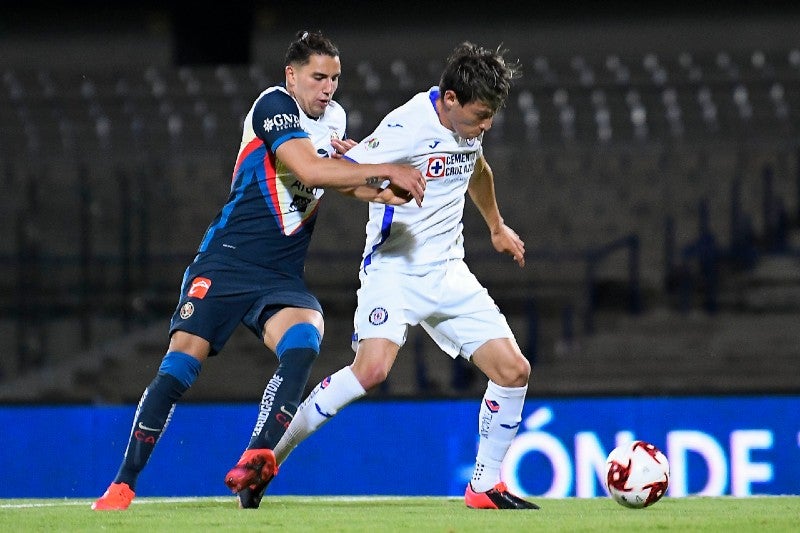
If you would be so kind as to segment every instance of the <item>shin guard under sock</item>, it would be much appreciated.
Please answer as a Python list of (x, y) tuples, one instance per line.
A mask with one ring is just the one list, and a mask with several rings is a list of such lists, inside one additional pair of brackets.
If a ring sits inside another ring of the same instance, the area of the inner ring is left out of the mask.
[(316, 386), (300, 406), (295, 417), (287, 430), (274, 449), (277, 462), (281, 464), (296, 446), (329, 421), (343, 408), (367, 393), (349, 366), (326, 378)]
[(174, 410), (175, 404), (190, 387), (200, 372), (201, 363), (190, 355), (180, 352), (169, 352), (163, 359), (157, 375), (143, 393), (137, 408), (124, 458), (114, 481), (127, 483), (134, 491), (138, 476), (146, 465), (156, 444), (168, 425)]
[(273, 449), (288, 427), (297, 410), (308, 380), (313, 363), (318, 353), (310, 348), (293, 348), (284, 351), (280, 360), (280, 364), (266, 386), (261, 402), (258, 418), (247, 449), (262, 448)]
[(479, 443), (474, 471), (471, 481), (473, 489), (477, 492), (485, 492), (494, 486), (500, 479), (501, 464), (512, 441), (518, 432), (527, 386), (519, 387), (502, 387), (489, 380), (486, 392), (482, 400), (479, 416)]
[(159, 373), (144, 392), (137, 408), (123, 462), (116, 477), (114, 482), (126, 482), (134, 491), (137, 478), (147, 463), (157, 442), (165, 430), (171, 418), (175, 403), (187, 389), (179, 380), (169, 374)]

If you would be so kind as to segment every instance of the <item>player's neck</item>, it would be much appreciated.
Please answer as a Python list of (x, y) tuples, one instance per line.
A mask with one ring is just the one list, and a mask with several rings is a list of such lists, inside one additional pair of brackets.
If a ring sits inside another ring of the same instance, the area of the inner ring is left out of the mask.
[(438, 119), (441, 125), (451, 131), (455, 132), (450, 122), (447, 118), (444, 112), (444, 103), (441, 96), (435, 100), (435, 108)]

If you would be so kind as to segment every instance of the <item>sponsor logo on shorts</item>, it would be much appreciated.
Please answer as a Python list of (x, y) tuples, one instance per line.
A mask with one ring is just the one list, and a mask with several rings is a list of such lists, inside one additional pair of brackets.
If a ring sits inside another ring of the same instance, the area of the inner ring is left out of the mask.
[(210, 279), (203, 277), (197, 277), (192, 280), (187, 296), (202, 299), (206, 296), (206, 295), (211, 286), (212, 281)]
[(194, 311), (194, 305), (190, 302), (186, 302), (180, 309), (179, 314), (181, 318), (185, 320), (192, 316)]
[(371, 137), (365, 141), (367, 149), (373, 149), (377, 148), (380, 144), (380, 141), (375, 137)]
[(369, 316), (369, 320), (371, 324), (375, 325), (379, 325), (385, 323), (388, 318), (388, 313), (385, 308), (379, 307), (375, 307), (371, 312)]

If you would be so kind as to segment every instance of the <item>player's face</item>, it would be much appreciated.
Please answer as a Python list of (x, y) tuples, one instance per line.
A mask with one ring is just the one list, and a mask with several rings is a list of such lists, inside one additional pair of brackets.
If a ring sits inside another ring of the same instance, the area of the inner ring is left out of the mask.
[(447, 90), (442, 97), (439, 113), (440, 122), (447, 128), (457, 133), (461, 138), (468, 139), (476, 138), (482, 133), (491, 129), (495, 113), (490, 106), (481, 101), (474, 101), (464, 105), (460, 104), (454, 92)]
[(322, 115), (330, 102), (337, 88), (341, 71), (340, 61), (338, 57), (314, 54), (310, 56), (309, 62), (303, 65), (294, 64), (286, 66), (285, 70), (287, 90), (297, 101), (303, 112), (312, 117), (318, 117)]

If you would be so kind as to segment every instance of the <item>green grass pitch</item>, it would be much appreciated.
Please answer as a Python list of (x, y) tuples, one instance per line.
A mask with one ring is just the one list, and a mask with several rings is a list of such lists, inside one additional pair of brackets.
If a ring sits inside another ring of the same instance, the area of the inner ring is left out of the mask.
[(608, 498), (578, 499), (532, 499), (543, 507), (538, 511), (492, 511), (467, 509), (460, 498), (419, 497), (300, 497), (266, 497), (259, 510), (238, 510), (234, 498), (138, 498), (128, 510), (123, 512), (95, 512), (90, 509), (91, 499), (0, 499), (0, 531), (54, 531), (175, 532), (234, 531), (383, 532), (402, 531), (425, 532), (512, 532), (523, 531), (568, 532), (588, 531), (609, 532), (670, 531), (731, 533), (777, 531), (800, 532), (800, 496), (737, 498), (666, 498), (648, 508), (640, 510), (625, 509)]

